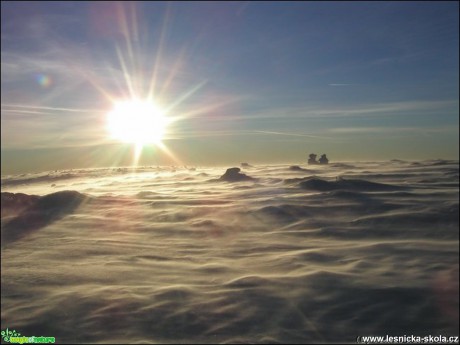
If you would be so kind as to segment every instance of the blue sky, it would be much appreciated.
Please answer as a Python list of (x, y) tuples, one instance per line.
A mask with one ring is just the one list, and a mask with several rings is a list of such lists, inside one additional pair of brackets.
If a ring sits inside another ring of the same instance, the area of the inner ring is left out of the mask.
[(145, 147), (139, 164), (237, 164), (243, 161), (255, 163), (304, 162), (310, 152), (327, 153), (332, 161), (382, 159), (458, 159), (459, 79), (459, 33), (458, 2), (97, 2), (18, 2), (2, 1), (1, 6), (1, 122), (2, 174), (27, 171), (131, 164), (131, 146), (111, 140), (105, 128), (105, 118), (114, 100), (150, 94), (175, 120), (163, 141), (170, 155), (156, 147)]

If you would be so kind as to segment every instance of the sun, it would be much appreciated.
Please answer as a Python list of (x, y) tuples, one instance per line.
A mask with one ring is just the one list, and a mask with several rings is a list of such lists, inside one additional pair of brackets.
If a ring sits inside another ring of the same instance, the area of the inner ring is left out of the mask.
[(150, 144), (161, 144), (165, 134), (166, 128), (169, 123), (164, 111), (153, 102), (144, 100), (134, 99), (116, 102), (112, 110), (107, 115), (107, 129), (111, 138), (128, 143), (133, 143), (139, 146)]

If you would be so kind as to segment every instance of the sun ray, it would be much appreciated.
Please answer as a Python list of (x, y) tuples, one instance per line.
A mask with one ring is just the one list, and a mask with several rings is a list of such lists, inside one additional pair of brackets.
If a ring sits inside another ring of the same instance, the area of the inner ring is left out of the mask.
[(183, 65), (186, 54), (186, 48), (183, 48), (179, 55), (176, 59), (173, 66), (170, 70), (168, 77), (163, 84), (160, 92), (159, 93), (159, 97), (161, 98), (170, 88), (170, 86), (172, 82), (175, 78), (182, 65)]
[(157, 146), (177, 165), (183, 165), (183, 163), (168, 147), (161, 142), (157, 145)]
[(134, 56), (132, 46), (130, 31), (128, 27), (128, 22), (126, 14), (126, 6), (129, 6), (129, 3), (125, 3), (117, 2), (117, 4), (118, 21), (120, 25), (120, 28), (123, 34), (123, 36), (126, 42), (128, 54), (131, 61), (132, 63), (134, 60)]
[(133, 165), (134, 167), (138, 165), (140, 158), (142, 154), (143, 147), (143, 143), (142, 142), (138, 142), (135, 144), (133, 160)]
[(83, 79), (90, 83), (96, 90), (104, 96), (107, 100), (112, 101), (114, 100), (114, 97), (109, 92), (105, 90), (103, 86), (99, 85), (97, 81), (97, 77), (88, 70), (88, 69), (78, 65), (74, 63), (71, 57), (65, 56), (63, 59), (71, 70), (73, 70), (76, 74), (80, 75)]
[(204, 86), (208, 81), (209, 80), (203, 80), (203, 81), (199, 83), (180, 96), (180, 97), (166, 109), (166, 111), (170, 111), (175, 107), (188, 98)]
[[(219, 109), (231, 104), (238, 102), (241, 98), (229, 98), (219, 102), (209, 103), (200, 107), (195, 107), (185, 112), (181, 112), (181, 115), (176, 118), (176, 120), (181, 120), (198, 116), (203, 116), (211, 114)], [(172, 107), (168, 107), (168, 111), (172, 111)], [(175, 106), (178, 105), (176, 101)]]
[(130, 74), (126, 66), (125, 59), (124, 61), (123, 55), (118, 45), (116, 45), (116, 49), (118, 58), (120, 63), (127, 87), (128, 87), (129, 93), (131, 98), (135, 98), (136, 94), (133, 87)]
[(165, 37), (166, 37), (166, 33), (170, 15), (170, 5), (168, 2), (166, 5), (165, 14), (163, 17), (163, 21), (161, 30), (160, 35), (160, 39), (158, 45), (157, 53), (154, 61), (152, 74), (150, 82), (149, 89), (147, 93), (147, 97), (152, 99), (155, 92), (158, 70), (161, 62)]

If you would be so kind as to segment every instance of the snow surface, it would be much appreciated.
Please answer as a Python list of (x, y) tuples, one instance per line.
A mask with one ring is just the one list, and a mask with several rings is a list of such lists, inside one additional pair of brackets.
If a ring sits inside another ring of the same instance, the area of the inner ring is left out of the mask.
[(386, 162), (333, 163), (326, 166), (244, 165), (240, 173), (254, 178), (231, 181), (221, 178), (227, 168), (192, 167), (158, 167), (87, 169), (6, 176), (2, 177), (2, 255), (1, 329), (13, 329), (27, 336), (55, 336), (57, 343), (300, 343), (355, 342), (358, 335), (458, 335), (459, 215), (459, 162), (441, 160), (410, 162), (394, 160)]

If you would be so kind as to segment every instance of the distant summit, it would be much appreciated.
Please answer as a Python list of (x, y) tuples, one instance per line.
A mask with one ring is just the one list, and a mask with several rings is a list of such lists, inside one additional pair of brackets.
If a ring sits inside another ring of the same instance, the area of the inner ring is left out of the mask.
[(326, 154), (322, 154), (318, 162), (316, 159), (317, 155), (315, 154), (311, 154), (309, 155), (308, 164), (312, 165), (319, 164), (327, 164), (329, 163), (329, 159), (326, 156)]
[(328, 164), (329, 162), (328, 157), (327, 159), (326, 154), (324, 154), (320, 157), (319, 162), (321, 164)]
[(317, 155), (315, 154), (311, 154), (309, 155), (308, 164), (319, 164), (318, 160), (317, 162), (316, 159)]

